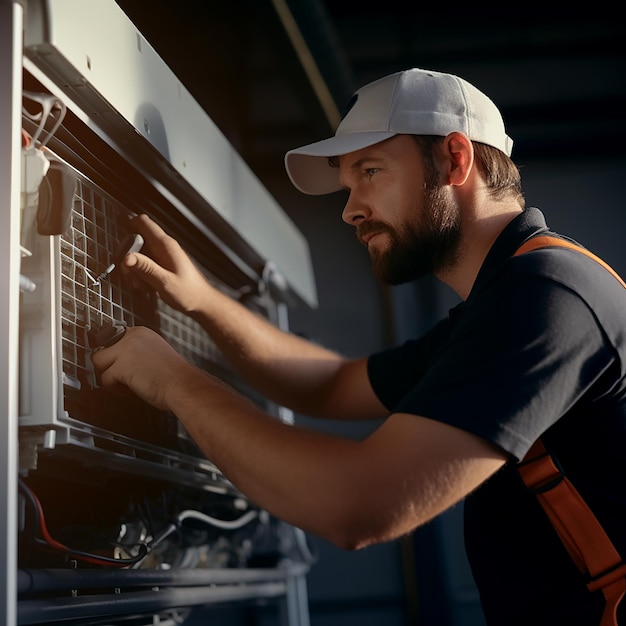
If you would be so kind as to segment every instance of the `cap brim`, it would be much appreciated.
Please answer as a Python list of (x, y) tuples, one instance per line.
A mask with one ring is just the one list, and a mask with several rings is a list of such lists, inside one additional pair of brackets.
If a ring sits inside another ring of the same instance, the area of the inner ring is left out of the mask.
[(375, 131), (377, 132), (349, 133), (339, 135), (289, 151), (285, 156), (285, 166), (290, 179), (296, 188), (305, 194), (314, 195), (320, 195), (338, 191), (341, 187), (337, 168), (331, 166), (328, 162), (328, 158), (342, 155), (362, 149), (393, 137), (397, 133), (388, 131)]

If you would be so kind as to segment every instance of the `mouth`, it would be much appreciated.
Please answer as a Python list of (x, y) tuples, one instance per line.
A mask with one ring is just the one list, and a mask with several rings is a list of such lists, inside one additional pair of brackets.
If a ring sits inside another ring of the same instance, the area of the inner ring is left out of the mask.
[(360, 237), (359, 238), (360, 242), (366, 247), (369, 247), (369, 244), (376, 238), (385, 233), (382, 232), (384, 231), (376, 231), (378, 232), (374, 232), (368, 233)]
[(385, 235), (388, 231), (384, 224), (380, 223), (364, 221), (357, 225), (356, 234), (358, 240), (364, 247), (368, 248), (374, 240), (382, 235)]

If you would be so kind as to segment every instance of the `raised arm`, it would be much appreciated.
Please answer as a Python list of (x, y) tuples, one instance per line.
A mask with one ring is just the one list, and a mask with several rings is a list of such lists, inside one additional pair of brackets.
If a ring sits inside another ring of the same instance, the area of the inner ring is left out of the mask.
[(280, 404), (308, 415), (341, 419), (368, 419), (385, 417), (385, 411), (371, 389), (367, 376), (365, 360), (349, 360), (323, 347), (289, 333), (285, 333), (211, 285), (202, 275), (178, 243), (146, 215), (140, 215), (132, 221), (131, 227), (144, 237), (146, 254), (130, 254), (125, 261), (125, 270), (135, 279), (143, 281), (156, 289), (165, 302), (199, 322), (225, 356), (243, 377), (262, 394)]
[(344, 548), (352, 549), (399, 537), (431, 519), (463, 498), (504, 464), (507, 455), (482, 439), (440, 422), (409, 414), (393, 414), (372, 434), (360, 442), (285, 424), (261, 412), (248, 401), (214, 378), (189, 364), (155, 333), (146, 328), (133, 328), (117, 344), (95, 353), (93, 358), (104, 386), (124, 385), (155, 406), (174, 412), (204, 452), (239, 489), (253, 501), (278, 517), (325, 538)]

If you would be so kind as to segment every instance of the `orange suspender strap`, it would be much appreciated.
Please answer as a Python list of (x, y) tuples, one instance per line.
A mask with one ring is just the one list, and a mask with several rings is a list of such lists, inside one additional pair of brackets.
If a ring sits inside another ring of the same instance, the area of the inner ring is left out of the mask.
[[(542, 442), (538, 439), (518, 466), (521, 477), (528, 488), (535, 494), (578, 569), (588, 577), (588, 587), (590, 591), (602, 589), (606, 602), (600, 626), (617, 626), (617, 608), (626, 592), (626, 565), (597, 519), (574, 487), (565, 476), (556, 459), (547, 452)], [(588, 251), (566, 240), (549, 236), (537, 236), (527, 241), (517, 250), (516, 255), (547, 246), (560, 246), (575, 250), (593, 259), (605, 268), (626, 288), (626, 283), (603, 261)]]
[(566, 240), (551, 236), (536, 236), (523, 243), (518, 249), (515, 254), (516, 256), (537, 249), (552, 246), (557, 246), (575, 250), (594, 260), (615, 277), (621, 284), (626, 289), (626, 282), (604, 261), (589, 251), (584, 248)]

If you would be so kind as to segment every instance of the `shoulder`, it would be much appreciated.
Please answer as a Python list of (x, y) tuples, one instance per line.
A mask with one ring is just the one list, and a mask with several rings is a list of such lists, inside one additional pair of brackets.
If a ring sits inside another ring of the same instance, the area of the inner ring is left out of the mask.
[(614, 270), (601, 258), (586, 248), (569, 239), (555, 236), (541, 236), (529, 240), (522, 245), (510, 260), (509, 268), (514, 271), (546, 277), (572, 287), (584, 287), (599, 279), (601, 285), (617, 285), (624, 288), (624, 283)]
[(568, 247), (547, 246), (511, 257), (507, 265), (508, 276), (518, 283), (530, 282), (548, 284), (562, 287), (578, 297), (593, 313), (600, 324), (614, 340), (618, 338), (623, 341), (626, 330), (625, 310), (626, 302), (626, 288), (623, 281), (603, 260), (584, 248), (577, 249)]

